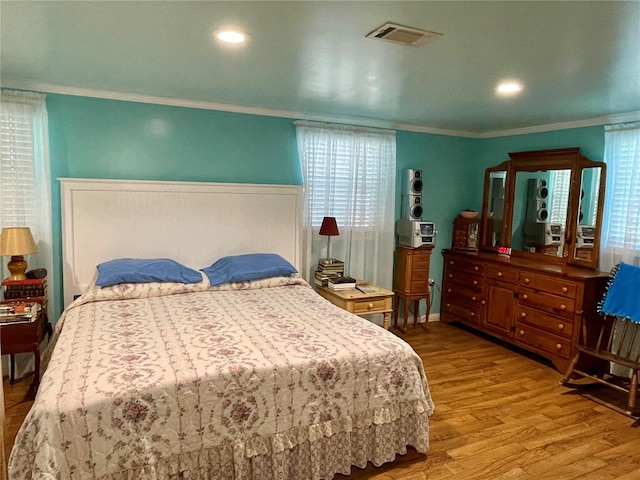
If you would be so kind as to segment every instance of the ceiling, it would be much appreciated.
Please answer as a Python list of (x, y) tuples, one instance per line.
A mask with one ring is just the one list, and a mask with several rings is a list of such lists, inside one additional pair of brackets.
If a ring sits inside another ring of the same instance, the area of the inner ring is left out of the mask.
[[(160, 1), (8, 2), (0, 1), (0, 76), (1, 86), (114, 98), (180, 99), (183, 104), (267, 114), (385, 126), (474, 136), (553, 124), (579, 122), (611, 116), (640, 116), (640, 2), (579, 1), (511, 2), (415, 1), (200, 2)], [(440, 39), (418, 48), (364, 38), (368, 33), (388, 21), (444, 34)], [(242, 27), (252, 38), (244, 48), (225, 48), (210, 39), (213, 29), (230, 25)], [(498, 81), (515, 78), (525, 86), (520, 95), (503, 99), (493, 93)]]

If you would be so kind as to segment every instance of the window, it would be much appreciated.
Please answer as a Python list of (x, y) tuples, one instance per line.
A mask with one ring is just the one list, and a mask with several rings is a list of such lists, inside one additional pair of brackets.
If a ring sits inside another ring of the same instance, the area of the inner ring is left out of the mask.
[(395, 157), (396, 151), (395, 132), (391, 131), (305, 122), (296, 122), (297, 140), (304, 181), (304, 205), (303, 224), (306, 248), (303, 257), (305, 279), (312, 277), (317, 262), (326, 246), (326, 238), (319, 236), (318, 231), (324, 216), (336, 217), (340, 235), (331, 239), (331, 256), (345, 261), (348, 275), (368, 280), (381, 286), (391, 287), (393, 256), (395, 202)]
[(605, 127), (605, 161), (607, 165), (607, 180), (605, 196), (605, 212), (603, 224), (602, 241), (601, 270), (608, 270), (621, 261), (632, 264), (640, 265), (640, 123), (612, 126)]
[[(28, 92), (2, 90), (1, 95), (0, 124), (0, 227), (25, 226), (31, 228), (39, 252), (26, 258), (30, 268), (45, 268), (49, 271), (48, 282), (50, 293), (53, 286), (52, 269), (50, 180), (49, 167), (47, 115), (44, 95)], [(53, 319), (54, 302), (50, 297), (48, 315)], [(3, 278), (8, 273), (3, 269)], [(0, 268), (6, 269), (6, 263)]]

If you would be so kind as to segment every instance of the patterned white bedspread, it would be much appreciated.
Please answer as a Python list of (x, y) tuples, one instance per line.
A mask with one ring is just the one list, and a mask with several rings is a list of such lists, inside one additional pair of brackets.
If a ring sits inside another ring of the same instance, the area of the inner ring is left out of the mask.
[(421, 453), (428, 449), (428, 419), (434, 409), (421, 360), (408, 344), (382, 328), (333, 306), (299, 278), (279, 278), (210, 288), (206, 285), (146, 284), (92, 289), (71, 305), (57, 324), (49, 360), (36, 400), (18, 435), (9, 463), (10, 479), (83, 479), (330, 478), (336, 473), (350, 474), (351, 465), (364, 467), (369, 460), (377, 465), (392, 460), (410, 444)]

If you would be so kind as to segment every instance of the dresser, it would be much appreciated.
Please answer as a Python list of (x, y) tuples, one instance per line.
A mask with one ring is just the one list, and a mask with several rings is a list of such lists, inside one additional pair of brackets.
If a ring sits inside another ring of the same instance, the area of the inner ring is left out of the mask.
[[(420, 300), (425, 299), (427, 303), (427, 316), (430, 308), (430, 287), (429, 282), (430, 258), (433, 247), (427, 246), (415, 248), (406, 246), (398, 245), (396, 249), (394, 280), (395, 305), (394, 310), (394, 326), (404, 332), (406, 328), (410, 302), (414, 302), (413, 324), (417, 325)], [(398, 327), (398, 313), (401, 301), (404, 301), (404, 308), (403, 325)]]
[(607, 273), (563, 265), (551, 265), (527, 259), (506, 257), (490, 252), (473, 252), (445, 250), (440, 319), (444, 323), (459, 322), (549, 359), (559, 371), (564, 372), (568, 366), (578, 343), (583, 322), (598, 321), (597, 304), (602, 298), (609, 277)]

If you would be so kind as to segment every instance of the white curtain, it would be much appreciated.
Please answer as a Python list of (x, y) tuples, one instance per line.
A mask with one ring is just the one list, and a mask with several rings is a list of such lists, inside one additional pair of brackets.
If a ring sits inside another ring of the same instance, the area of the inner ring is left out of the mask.
[(599, 268), (603, 271), (609, 271), (613, 266), (621, 261), (633, 265), (640, 265), (640, 122), (610, 126), (605, 127), (605, 151), (604, 160), (607, 165), (603, 223), (601, 241), (600, 263)]
[(319, 259), (327, 256), (327, 238), (318, 234), (324, 216), (336, 217), (340, 235), (331, 238), (330, 257), (345, 261), (345, 274), (387, 288), (392, 287), (394, 239), (396, 141), (394, 131), (324, 124), (298, 121), (296, 125), (298, 150), (301, 162), (304, 182), (303, 243), (302, 276), (311, 282)]
[[(53, 320), (54, 304), (52, 297), (53, 287), (52, 231), (48, 123), (45, 95), (29, 92), (1, 90), (0, 103), (0, 227), (25, 226), (30, 228), (39, 252), (27, 257), (28, 269), (45, 268), (48, 272), (47, 280), (49, 293), (48, 316)], [(28, 359), (32, 363), (33, 355), (21, 355), (17, 362), (16, 376), (21, 376), (23, 371), (30, 368), (21, 358)], [(7, 277), (6, 263), (7, 258), (2, 258), (2, 279)]]
[[(604, 159), (607, 166), (603, 225), (602, 230), (599, 269), (603, 271), (609, 271), (620, 262), (640, 266), (640, 123), (605, 126), (605, 154)], [(610, 367), (610, 373), (620, 376), (631, 377), (631, 370), (614, 363)], [(614, 345), (619, 346), (619, 333), (623, 326), (623, 320), (617, 319), (614, 331)], [(640, 341), (633, 350), (636, 355), (640, 347)]]

